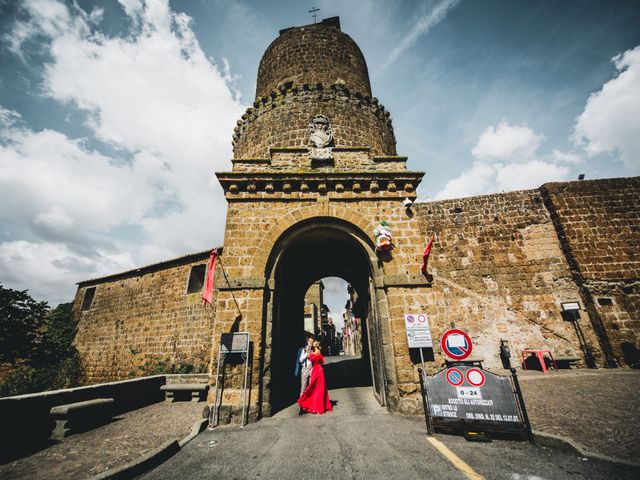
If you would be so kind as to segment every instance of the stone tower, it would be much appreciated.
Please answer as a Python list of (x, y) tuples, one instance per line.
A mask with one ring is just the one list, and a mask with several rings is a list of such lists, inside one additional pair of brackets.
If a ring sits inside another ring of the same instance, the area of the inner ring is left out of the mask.
[[(365, 348), (372, 376), (373, 392), (380, 403), (395, 407), (399, 399), (387, 295), (390, 288), (424, 284), (424, 278), (409, 274), (404, 265), (419, 263), (417, 226), (403, 206), (404, 198), (413, 198), (424, 173), (406, 171), (406, 157), (398, 156), (390, 114), (372, 94), (366, 62), (356, 43), (340, 29), (339, 18), (334, 17), (315, 24), (282, 30), (264, 54), (259, 67), (255, 101), (238, 122), (233, 135), (234, 154), (232, 171), (216, 173), (228, 202), (224, 249), (215, 283), (218, 290), (214, 339), (224, 332), (247, 329), (251, 335), (253, 351), (251, 414), (266, 415), (291, 402), (296, 390), (292, 370), (296, 350), (303, 338), (304, 293), (311, 284), (326, 276), (340, 276), (356, 288), (360, 297), (367, 299), (368, 307), (362, 312), (367, 332)], [(394, 233), (394, 250), (381, 256), (376, 253), (372, 232), (381, 221), (389, 222)], [(223, 402), (234, 404), (233, 389), (229, 389)]]

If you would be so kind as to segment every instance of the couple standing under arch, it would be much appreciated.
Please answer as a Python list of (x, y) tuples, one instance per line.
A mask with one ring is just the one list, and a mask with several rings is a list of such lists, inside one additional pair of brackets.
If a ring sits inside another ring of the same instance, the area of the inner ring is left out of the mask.
[(296, 376), (300, 374), (301, 385), (300, 396), (297, 401), (300, 408), (299, 415), (306, 413), (324, 414), (326, 412), (332, 410), (332, 405), (330, 400), (323, 367), (324, 362), (324, 358), (321, 352), (321, 345), (319, 341), (315, 340), (313, 336), (308, 336), (306, 345), (298, 349), (294, 374)]

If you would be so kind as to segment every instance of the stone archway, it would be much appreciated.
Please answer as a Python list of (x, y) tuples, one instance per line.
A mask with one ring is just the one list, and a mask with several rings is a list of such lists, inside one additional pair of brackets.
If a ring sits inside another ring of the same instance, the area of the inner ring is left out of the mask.
[(274, 243), (265, 265), (269, 286), (265, 308), (266, 327), (263, 331), (265, 350), (263, 381), (263, 398), (269, 402), (272, 413), (293, 403), (297, 397), (298, 384), (293, 374), (296, 351), (304, 339), (303, 324), (304, 295), (310, 285), (324, 277), (335, 276), (343, 278), (355, 288), (363, 302), (363, 360), (367, 365), (371, 377), (372, 391), (379, 403), (386, 404), (388, 370), (394, 370), (392, 358), (384, 358), (383, 345), (385, 311), (381, 316), (379, 304), (384, 291), (375, 287), (380, 278), (375, 254), (371, 242), (361, 229), (349, 222), (333, 217), (313, 217), (294, 224), (282, 233)]

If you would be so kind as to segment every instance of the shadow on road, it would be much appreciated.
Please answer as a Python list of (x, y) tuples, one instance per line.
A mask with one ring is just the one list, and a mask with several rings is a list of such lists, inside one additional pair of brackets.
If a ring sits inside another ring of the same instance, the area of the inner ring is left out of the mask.
[(326, 381), (329, 389), (370, 386), (372, 386), (371, 373), (369, 364), (364, 357), (341, 356), (325, 357), (326, 362), (324, 366)]

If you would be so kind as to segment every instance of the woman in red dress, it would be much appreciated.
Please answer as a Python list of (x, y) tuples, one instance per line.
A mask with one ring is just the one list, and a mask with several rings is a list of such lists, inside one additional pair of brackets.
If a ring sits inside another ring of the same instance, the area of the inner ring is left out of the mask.
[(327, 411), (331, 411), (332, 407), (327, 389), (323, 367), (324, 359), (320, 351), (320, 343), (316, 340), (313, 345), (313, 352), (308, 356), (312, 364), (312, 369), (308, 386), (297, 401), (303, 411), (312, 413), (323, 414)]

